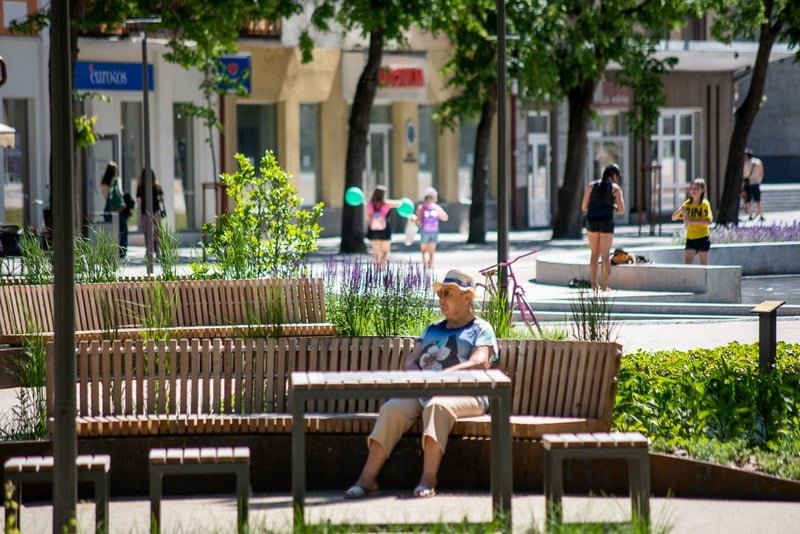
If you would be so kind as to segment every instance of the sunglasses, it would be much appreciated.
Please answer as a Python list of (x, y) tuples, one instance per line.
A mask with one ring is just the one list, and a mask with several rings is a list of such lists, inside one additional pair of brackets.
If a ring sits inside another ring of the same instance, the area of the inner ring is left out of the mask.
[(439, 298), (446, 299), (458, 293), (461, 293), (461, 291), (449, 288), (443, 288), (436, 291), (436, 294)]

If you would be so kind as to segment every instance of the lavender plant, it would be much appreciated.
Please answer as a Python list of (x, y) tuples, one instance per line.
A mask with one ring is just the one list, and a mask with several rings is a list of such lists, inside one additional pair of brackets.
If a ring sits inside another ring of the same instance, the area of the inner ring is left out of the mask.
[(323, 275), (326, 289), (326, 305), (329, 317), (341, 334), (353, 336), (374, 335), (382, 336), (417, 335), (439, 315), (430, 306), (430, 296), (431, 276), (417, 264), (394, 264), (388, 267), (379, 267), (360, 258), (338, 262), (331, 256), (327, 261)]
[(746, 226), (735, 226), (731, 225), (727, 226), (719, 225), (712, 231), (711, 239), (713, 243), (775, 242), (800, 241), (800, 221), (786, 224), (782, 223), (778, 224)]

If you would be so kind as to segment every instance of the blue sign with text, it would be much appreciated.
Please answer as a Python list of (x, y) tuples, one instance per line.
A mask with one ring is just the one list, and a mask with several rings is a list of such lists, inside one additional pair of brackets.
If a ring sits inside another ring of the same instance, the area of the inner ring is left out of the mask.
[[(74, 78), (74, 88), (78, 90), (93, 90), (142, 91), (142, 63), (127, 63), (92, 61), (77, 61)], [(154, 90), (154, 71), (152, 63), (147, 65), (148, 87), (149, 92)]]
[(232, 55), (220, 57), (220, 80), (218, 86), (218, 90), (230, 93), (236, 93), (238, 87), (243, 88), (249, 96), (251, 92), (251, 55)]

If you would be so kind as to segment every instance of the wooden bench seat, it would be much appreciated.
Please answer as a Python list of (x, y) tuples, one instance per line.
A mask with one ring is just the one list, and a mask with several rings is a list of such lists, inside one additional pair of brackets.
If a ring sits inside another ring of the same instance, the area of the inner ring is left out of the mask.
[[(168, 317), (160, 330), (171, 338), (188, 337), (235, 337), (246, 335), (239, 328), (260, 330), (270, 335), (331, 335), (335, 329), (326, 319), (323, 283), (321, 279), (257, 279), (253, 280), (182, 280), (167, 282), (151, 281), (81, 284), (75, 285), (75, 320), (76, 340), (131, 339), (140, 337), (148, 325), (145, 319), (161, 302)], [(50, 339), (54, 330), (53, 285), (0, 285), (0, 343), (20, 345), (29, 335), (42, 335)], [(279, 323), (283, 328), (270, 328)]]
[(650, 519), (649, 512), (650, 478), (649, 468), (648, 439), (638, 432), (599, 432), (595, 433), (576, 433), (546, 434), (541, 438), (545, 452), (544, 475), (544, 489), (546, 504), (546, 524), (551, 527), (562, 522), (561, 500), (563, 495), (562, 464), (564, 459), (620, 458), (628, 461), (630, 494), (632, 505), (632, 515), (635, 520), (648, 524)]
[(250, 450), (246, 447), (204, 447), (202, 448), (161, 448), (151, 449), (149, 453), (150, 502), (151, 533), (161, 532), (161, 515), (160, 510), (163, 476), (168, 475), (234, 474), (236, 478), (237, 512), (237, 530), (241, 533), (248, 532), (248, 520), (250, 489)]
[[(22, 532), (21, 515), (22, 483), (45, 483), (52, 484), (54, 468), (54, 458), (50, 456), (27, 456), (9, 458), (4, 465), (5, 480), (13, 483), (16, 490), (17, 508), (13, 507), (13, 495), (5, 497), (5, 508), (6, 526), (14, 526)], [(110, 463), (110, 455), (77, 455), (76, 460), (77, 476), (78, 482), (93, 482), (95, 503), (95, 527), (97, 532), (108, 532), (109, 479)], [(15, 519), (9, 522), (12, 515)]]
[[(291, 338), (100, 342), (80, 342), (77, 351), (77, 432), (80, 437), (246, 433), (290, 433), (291, 423), (287, 386), (291, 371), (352, 371), (400, 369), (416, 341), (412, 338), (295, 337)], [(620, 352), (618, 344), (565, 341), (500, 340), (500, 369), (512, 379), (511, 431), (514, 439), (539, 439), (547, 432), (594, 432), (610, 430)], [(382, 399), (354, 400), (309, 401), (305, 430), (311, 433), (370, 433)], [(488, 437), (489, 415), (460, 419), (453, 430), (455, 436)], [(53, 349), (48, 345), (48, 378), (54, 377)], [(55, 397), (48, 394), (48, 404)]]

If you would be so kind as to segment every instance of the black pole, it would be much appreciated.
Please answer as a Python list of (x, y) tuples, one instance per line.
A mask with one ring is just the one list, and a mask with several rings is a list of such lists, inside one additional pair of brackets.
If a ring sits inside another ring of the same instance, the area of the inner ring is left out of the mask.
[(75, 415), (76, 411), (74, 318), (73, 203), (74, 191), (71, 48), (70, 35), (69, 1), (56, 1), (51, 4), (52, 22), (50, 32), (50, 88), (52, 167), (51, 179), (53, 224), (54, 258), (54, 321), (55, 389), (53, 449), (54, 453), (53, 510), (53, 532), (75, 532), (77, 484)]
[[(509, 202), (509, 188), (507, 172), (506, 80), (506, 31), (505, 0), (497, 0), (497, 78), (498, 88), (497, 92), (498, 128), (498, 147), (497, 170), (498, 188), (497, 211), (497, 233), (498, 237), (497, 246), (497, 260), (499, 264), (508, 260)], [(504, 295), (508, 287), (504, 269), (501, 268), (499, 279), (501, 291)]]
[(154, 205), (153, 192), (153, 179), (150, 164), (150, 134), (148, 86), (147, 51), (147, 41), (146, 26), (143, 26), (142, 37), (142, 85), (143, 107), (143, 136), (144, 158), (144, 189), (145, 243), (146, 247), (145, 262), (148, 276), (152, 274), (153, 270), (154, 231), (152, 214)]

